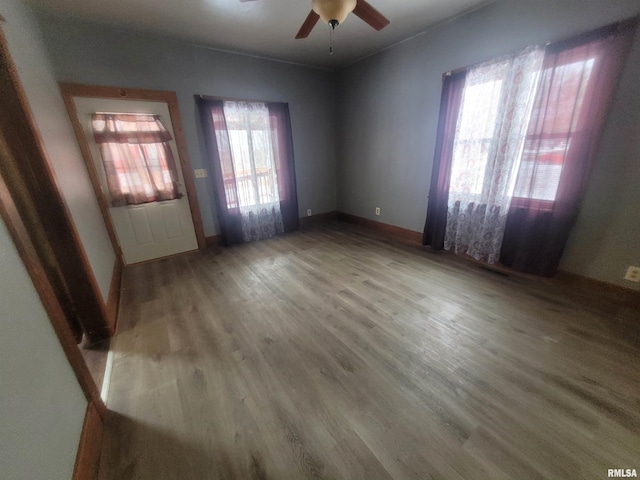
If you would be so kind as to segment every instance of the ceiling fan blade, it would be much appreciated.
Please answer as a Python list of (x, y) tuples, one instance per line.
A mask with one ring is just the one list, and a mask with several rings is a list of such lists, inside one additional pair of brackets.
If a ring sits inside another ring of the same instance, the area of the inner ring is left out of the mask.
[(376, 30), (381, 30), (387, 26), (390, 22), (390, 21), (368, 3), (364, 0), (357, 0), (357, 3), (353, 13)]
[(299, 39), (307, 38), (310, 33), (319, 19), (319, 15), (312, 10), (309, 14), (298, 32), (294, 38)]

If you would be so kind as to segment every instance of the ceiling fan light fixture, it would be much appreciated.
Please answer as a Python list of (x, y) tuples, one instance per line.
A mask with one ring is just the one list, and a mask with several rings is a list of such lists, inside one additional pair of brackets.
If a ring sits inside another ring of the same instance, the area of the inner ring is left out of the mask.
[(339, 25), (342, 24), (350, 12), (351, 13), (355, 8), (358, 0), (312, 0), (312, 8), (314, 12), (316, 12), (324, 23), (329, 24), (333, 21), (337, 21)]

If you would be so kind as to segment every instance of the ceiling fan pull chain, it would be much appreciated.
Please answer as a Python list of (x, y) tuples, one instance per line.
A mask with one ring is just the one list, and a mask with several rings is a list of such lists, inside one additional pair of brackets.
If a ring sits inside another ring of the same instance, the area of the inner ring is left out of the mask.
[(334, 28), (334, 26), (332, 25), (330, 25), (330, 30), (329, 28), (330, 34), (330, 40), (329, 51), (330, 55), (333, 55), (332, 35)]

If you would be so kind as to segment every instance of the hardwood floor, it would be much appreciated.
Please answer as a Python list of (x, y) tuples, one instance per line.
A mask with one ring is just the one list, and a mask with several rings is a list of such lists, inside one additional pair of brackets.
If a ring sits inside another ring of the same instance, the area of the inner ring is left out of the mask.
[(108, 407), (114, 412), (105, 433), (100, 479), (539, 479), (604, 479), (609, 468), (640, 468), (640, 348), (637, 310), (587, 298), (569, 298), (551, 284), (524, 278), (503, 277), (431, 251), (391, 244), (355, 227), (339, 223), (232, 248), (195, 253), (129, 268), (125, 270), (119, 332), (112, 342), (114, 362)]
[(86, 338), (78, 346), (91, 375), (99, 391), (102, 389), (107, 363), (110, 341), (109, 339), (93, 344), (89, 344)]

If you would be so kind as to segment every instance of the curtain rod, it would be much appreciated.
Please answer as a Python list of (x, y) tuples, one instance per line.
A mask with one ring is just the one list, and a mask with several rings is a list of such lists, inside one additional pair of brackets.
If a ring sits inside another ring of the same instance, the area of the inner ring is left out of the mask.
[(156, 116), (160, 116), (159, 114), (149, 113), (141, 113), (121, 112), (96, 112), (92, 114), (111, 115), (123, 115), (138, 116), (143, 115)]
[(214, 96), (204, 95), (200, 94), (196, 94), (195, 97), (204, 100), (224, 101), (235, 102), (259, 103), (263, 103), (267, 104), (272, 103), (277, 103), (284, 104), (288, 105), (288, 102), (278, 101), (257, 100), (253, 99), (245, 99), (228, 97)]
[[(579, 44), (587, 41), (592, 38), (596, 38), (628, 29), (635, 29), (640, 23), (640, 14), (593, 29), (563, 39), (547, 42), (543, 44), (535, 44), (527, 46), (526, 48), (533, 46), (543, 46), (546, 48), (561, 48), (573, 44)], [(443, 83), (446, 77), (464, 72), (491, 59), (486, 59), (467, 66), (447, 71), (442, 74)], [(504, 54), (505, 56), (514, 54), (523, 49), (520, 49)]]

